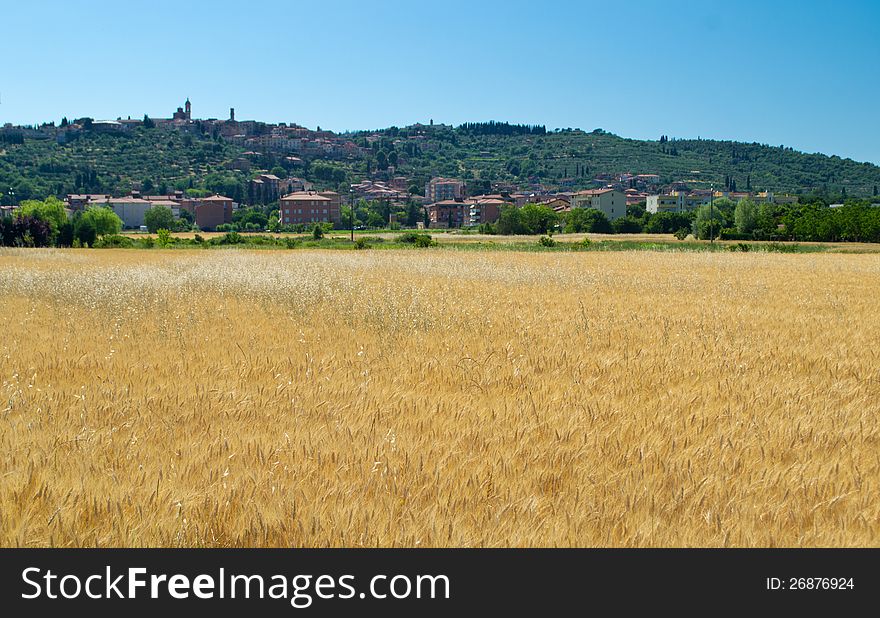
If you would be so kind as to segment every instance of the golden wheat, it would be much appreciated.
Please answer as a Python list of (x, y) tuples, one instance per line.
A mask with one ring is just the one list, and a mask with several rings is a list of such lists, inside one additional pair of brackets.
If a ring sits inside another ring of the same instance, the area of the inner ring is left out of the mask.
[(3, 251), (0, 266), (0, 546), (864, 546), (880, 544), (880, 261), (876, 255), (803, 255), (630, 252), (540, 253), (432, 251)]

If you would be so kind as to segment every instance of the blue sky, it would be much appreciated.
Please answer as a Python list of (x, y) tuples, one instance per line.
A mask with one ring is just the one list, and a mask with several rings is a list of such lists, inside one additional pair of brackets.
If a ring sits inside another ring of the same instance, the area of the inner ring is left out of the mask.
[(69, 117), (168, 117), (189, 95), (195, 117), (226, 117), (234, 106), (237, 118), (292, 122), (336, 130), (401, 126), (419, 121), (454, 123), (495, 119), (559, 127), (602, 128), (623, 136), (655, 139), (662, 135), (755, 141), (880, 163), (880, 4), (877, 0), (696, 2), (636, 0), (624, 3), (544, 0), (540, 2), (457, 1), (191, 2), (33, 2), (4, 3), (0, 37), (0, 122), (32, 123)]

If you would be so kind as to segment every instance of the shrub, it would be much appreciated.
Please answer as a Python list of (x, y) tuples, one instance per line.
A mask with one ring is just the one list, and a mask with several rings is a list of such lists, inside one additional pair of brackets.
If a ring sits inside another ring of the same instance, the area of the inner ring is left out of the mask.
[(316, 224), (312, 232), (312, 236), (313, 240), (320, 240), (324, 238), (324, 230), (320, 224)]
[(197, 243), (201, 244), (205, 242), (205, 238), (200, 234), (199, 235), (198, 233), (194, 235), (194, 239), (193, 240)]
[(94, 248), (130, 248), (134, 246), (134, 241), (128, 237), (117, 234), (112, 234), (101, 237), (94, 242)]
[(167, 229), (161, 228), (156, 231), (157, 237), (157, 242), (160, 247), (165, 248), (171, 244), (171, 232)]
[(552, 237), (548, 236), (542, 236), (538, 242), (540, 246), (547, 247), (553, 247), (557, 245), (556, 241)]
[(284, 237), (284, 244), (287, 249), (293, 249), (297, 247), (300, 243), (298, 239), (290, 237)]
[(582, 248), (588, 248), (591, 246), (592, 242), (590, 239), (585, 237), (579, 244), (580, 244)]
[(690, 229), (683, 227), (677, 230), (674, 235), (677, 239), (681, 241), (685, 240), (690, 233)]
[(754, 236), (750, 233), (739, 232), (736, 228), (723, 228), (719, 233), (718, 239), (723, 240), (752, 240)]
[(431, 235), (422, 233), (412, 232), (406, 232), (397, 237), (398, 242), (407, 244), (411, 244), (417, 247), (429, 247), (434, 246), (438, 243), (432, 239)]
[(224, 234), (224, 236), (217, 239), (218, 244), (225, 245), (235, 245), (244, 243), (245, 239), (236, 231), (229, 231)]
[(750, 251), (750, 245), (740, 242), (729, 246), (729, 251), (734, 252), (746, 252)]
[(355, 240), (354, 247), (356, 250), (368, 249), (372, 246), (368, 243), (366, 238), (362, 237)]

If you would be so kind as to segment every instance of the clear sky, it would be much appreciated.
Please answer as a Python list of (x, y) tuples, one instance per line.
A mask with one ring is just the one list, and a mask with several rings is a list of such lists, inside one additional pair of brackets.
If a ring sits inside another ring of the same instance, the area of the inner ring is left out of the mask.
[(761, 142), (880, 163), (880, 0), (627, 1), (543, 0), (538, 2), (468, 0), (199, 2), (5, 1), (0, 12), (0, 121), (29, 124), (69, 117), (168, 117), (189, 96), (195, 118), (227, 118), (229, 107), (236, 107), (236, 118), (291, 122), (334, 130), (376, 128), (430, 120), (447, 123), (494, 120), (607, 130), (626, 137), (657, 139), (661, 134)]

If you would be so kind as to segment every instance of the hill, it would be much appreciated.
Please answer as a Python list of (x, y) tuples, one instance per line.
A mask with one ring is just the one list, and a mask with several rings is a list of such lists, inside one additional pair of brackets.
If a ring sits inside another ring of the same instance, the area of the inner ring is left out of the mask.
[[(362, 148), (356, 153), (343, 158), (305, 157), (305, 167), (292, 170), (285, 159), (286, 152), (264, 153), (254, 167), (299, 175), (325, 188), (343, 188), (366, 177), (407, 176), (412, 191), (420, 193), (430, 176), (451, 176), (466, 179), (474, 192), (487, 192), (501, 184), (522, 189), (575, 189), (596, 186), (595, 177), (629, 172), (660, 175), (662, 183), (683, 182), (692, 188), (735, 184), (739, 190), (766, 190), (799, 194), (816, 193), (865, 197), (876, 195), (880, 179), (880, 167), (834, 156), (802, 153), (788, 147), (727, 141), (662, 139), (657, 141), (628, 139), (603, 131), (563, 130), (549, 133), (542, 128), (500, 123), (478, 123), (457, 127), (420, 125), (338, 135), (339, 140), (350, 140)], [(119, 136), (86, 132), (80, 139), (61, 145), (50, 139), (0, 139), (0, 185), (8, 203), (10, 189), (17, 200), (84, 192), (122, 194), (144, 183), (156, 194), (175, 189), (203, 189), (225, 193), (238, 200), (247, 200), (247, 182), (254, 172), (231, 170), (229, 164), (247, 150), (214, 134), (141, 127)]]

